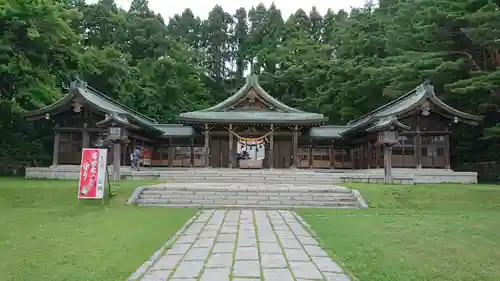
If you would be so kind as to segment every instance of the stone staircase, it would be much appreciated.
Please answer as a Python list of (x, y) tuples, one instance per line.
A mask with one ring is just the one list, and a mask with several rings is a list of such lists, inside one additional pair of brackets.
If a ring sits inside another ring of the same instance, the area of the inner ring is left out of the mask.
[(276, 209), (311, 208), (352, 208), (367, 207), (359, 194), (355, 191), (341, 187), (329, 185), (315, 185), (311, 188), (304, 185), (276, 184), (263, 184), (211, 183), (181, 183), (177, 182), (139, 188), (130, 199), (129, 203), (139, 205), (181, 207), (196, 207), (208, 209), (213, 208)]
[(277, 170), (259, 169), (254, 170), (250, 169), (184, 169), (166, 171), (159, 174), (159, 178), (168, 182), (185, 183), (207, 182), (210, 183), (234, 183), (257, 184), (277, 184), (330, 185), (343, 182), (343, 177), (344, 173), (322, 172), (315, 172), (314, 170), (286, 169)]

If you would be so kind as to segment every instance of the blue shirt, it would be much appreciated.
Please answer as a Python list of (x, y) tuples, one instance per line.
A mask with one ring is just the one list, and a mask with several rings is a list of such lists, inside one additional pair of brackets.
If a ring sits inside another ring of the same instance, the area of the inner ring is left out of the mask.
[(140, 157), (140, 153), (141, 153), (139, 149), (135, 149), (133, 155), (134, 159), (139, 159)]

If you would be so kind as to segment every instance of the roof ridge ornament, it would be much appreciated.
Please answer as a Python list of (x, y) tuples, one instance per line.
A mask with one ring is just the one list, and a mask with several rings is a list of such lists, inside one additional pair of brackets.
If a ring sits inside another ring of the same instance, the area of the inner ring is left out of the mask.
[(82, 81), (78, 76), (70, 83), (70, 89), (85, 88), (87, 87), (87, 81), (86, 83), (83, 79)]
[(252, 57), (250, 64), (250, 71), (249, 76), (253, 76), (251, 75), (255, 74), (256, 62), (257, 58), (256, 60), (256, 57)]
[(435, 95), (434, 89), (434, 86), (431, 81), (430, 79), (426, 79), (424, 83), (422, 85), (423, 87), (426, 91), (426, 93)]

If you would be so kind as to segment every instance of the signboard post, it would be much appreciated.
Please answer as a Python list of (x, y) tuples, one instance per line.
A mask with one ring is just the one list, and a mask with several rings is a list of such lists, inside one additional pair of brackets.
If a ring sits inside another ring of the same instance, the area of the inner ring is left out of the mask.
[(102, 199), (104, 203), (104, 190), (107, 181), (109, 183), (107, 172), (107, 149), (84, 148), (82, 151), (82, 156), (80, 168), (80, 174), (78, 192), (78, 199)]

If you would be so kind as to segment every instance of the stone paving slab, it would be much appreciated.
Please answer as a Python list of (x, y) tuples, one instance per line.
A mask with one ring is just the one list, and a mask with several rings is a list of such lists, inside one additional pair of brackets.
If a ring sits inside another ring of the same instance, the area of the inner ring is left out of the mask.
[(140, 281), (263, 281), (312, 281), (350, 281), (349, 277), (344, 273), (337, 263), (333, 261), (297, 219), (297, 215), (290, 211), (262, 210), (205, 210), (184, 231), (168, 250), (145, 272)]

